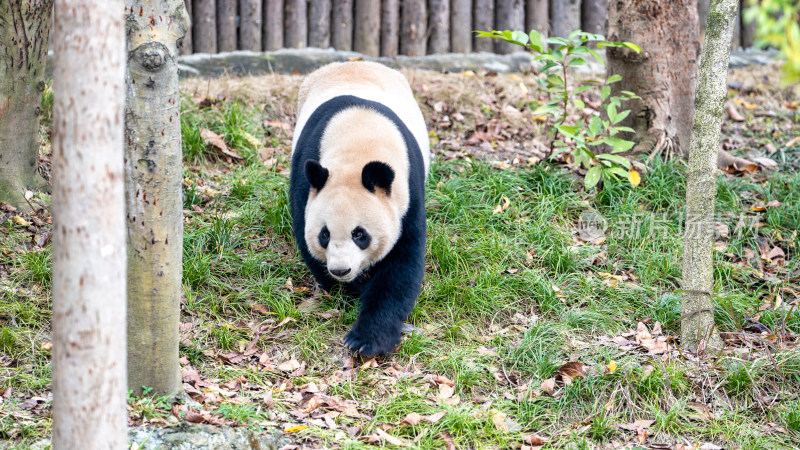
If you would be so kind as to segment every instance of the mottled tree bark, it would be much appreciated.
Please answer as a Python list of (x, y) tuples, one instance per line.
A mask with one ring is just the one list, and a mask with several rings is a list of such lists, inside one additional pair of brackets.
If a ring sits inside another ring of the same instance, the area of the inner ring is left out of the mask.
[(549, 4), (548, 0), (526, 0), (526, 31), (537, 30), (542, 36), (543, 43), (549, 34)]
[(215, 0), (194, 0), (192, 12), (193, 14), (193, 22), (192, 32), (193, 48), (196, 53), (217, 53), (217, 26)]
[(379, 55), (380, 45), (381, 0), (356, 0), (355, 7), (355, 22), (357, 25), (354, 31), (354, 50), (363, 54), (374, 57)]
[[(524, 31), (525, 19), (525, 6), (523, 0), (497, 0), (495, 26), (497, 30), (517, 30)], [(494, 40), (494, 49), (496, 53), (505, 54), (511, 53), (517, 51), (523, 51), (522, 47), (499, 40)]]
[(126, 265), (123, 178), (123, 120), (125, 63), (126, 58), (122, 0), (58, 0), (54, 36), (54, 82), (52, 183), (53, 249), (52, 279), (53, 313), (52, 327), (53, 337), (52, 373), (53, 377), (53, 449), (127, 449), (125, 298), (125, 269)]
[(285, 18), (284, 43), (285, 47), (294, 48), (305, 48), (307, 45), (308, 29), (307, 22), (307, 4), (306, 0), (287, 0), (285, 3)]
[(182, 160), (177, 55), (177, 43), (188, 30), (188, 17), (182, 0), (125, 0), (128, 54), (125, 121), (126, 131), (125, 178), (126, 215), (128, 226), (128, 387), (140, 395), (143, 386), (152, 387), (154, 395), (173, 395), (181, 390), (181, 379), (178, 362), (178, 330), (180, 307), (182, 264)]
[(399, 50), (400, 5), (398, 0), (382, 0), (381, 15), (381, 56), (397, 57)]
[(427, 39), (426, 28), (427, 16), (425, 0), (406, 0), (402, 1), (401, 20), (402, 39), (400, 41), (400, 50), (401, 54), (411, 56), (424, 56), (426, 52), (426, 43)]
[(550, 5), (550, 12), (551, 32), (553, 36), (566, 37), (573, 31), (581, 28), (581, 0), (559, 0), (553, 1)]
[(723, 114), (723, 104), (727, 91), (726, 86), (734, 23), (737, 19), (738, 0), (712, 0), (700, 62), (695, 103), (695, 112), (692, 128), (686, 191), (686, 211), (684, 243), (682, 316), (681, 323), (681, 345), (691, 351), (716, 350), (722, 349), (723, 343), (715, 327), (713, 293), (714, 287), (713, 266), (714, 210), (717, 187), (717, 159)]
[(261, 51), (262, 45), (262, 0), (240, 0), (239, 5), (240, 22), (239, 27), (239, 48), (243, 50)]
[(348, 51), (352, 50), (353, 40), (353, 0), (336, 0), (333, 5), (331, 23), (332, 23), (331, 32), (331, 45), (338, 50)]
[(237, 0), (216, 0), (217, 39), (217, 51), (222, 52), (228, 52), (236, 50), (237, 46), (237, 27), (236, 23), (237, 9)]
[[(473, 13), (473, 18), (474, 30), (479, 31), (487, 31), (495, 29), (494, 18), (495, 18), (494, 9), (494, 0), (474, 0), (473, 4), (474, 8)], [(473, 35), (473, 49), (477, 52), (493, 52), (493, 39), (485, 38), (480, 38)]]
[(451, 51), (455, 53), (468, 53), (472, 51), (472, 0), (451, 0), (450, 33)]
[(659, 152), (665, 149), (685, 153), (688, 149), (693, 112), (693, 103), (699, 48), (697, 41), (697, 0), (619, 0), (610, 2), (608, 26), (608, 39), (615, 41), (630, 41), (642, 46), (642, 52), (638, 54), (625, 48), (609, 48), (607, 54), (608, 58), (607, 75), (618, 74), (623, 77), (621, 82), (612, 84), (612, 90), (616, 95), (621, 90), (631, 90), (642, 98), (626, 102), (624, 106), (631, 109), (631, 114), (623, 123), (637, 130), (633, 139), (637, 141), (634, 152)]
[[(180, 55), (188, 55), (193, 53), (193, 49), (192, 32), (187, 32), (183, 39), (182, 44), (180, 50)], [(185, 0), (184, 2), (187, 9), (188, 14), (191, 19), (192, 17), (192, 0)]]
[(429, 12), (428, 16), (429, 18), (427, 27), (429, 31), (429, 35), (427, 49), (427, 54), (438, 54), (447, 53), (450, 49), (450, 0), (429, 0), (428, 8)]
[(323, 48), (330, 48), (331, 11), (332, 5), (330, 0), (309, 0), (309, 12), (308, 16), (309, 24), (309, 30), (308, 43), (310, 47)]
[(38, 174), (39, 134), (39, 111), (42, 93), (44, 89), (44, 74), (53, 5), (53, 0), (1, 0), (0, 5), (0, 200), (25, 211), (30, 209), (25, 197), (25, 192), (47, 189), (46, 181)]
[(264, 50), (269, 51), (277, 50), (284, 47), (284, 22), (283, 20), (284, 14), (283, 10), (284, 6), (283, 0), (264, 0), (264, 29), (262, 35)]
[(583, 31), (605, 35), (606, 29), (606, 22), (608, 15), (608, 0), (582, 0), (581, 19), (581, 28)]

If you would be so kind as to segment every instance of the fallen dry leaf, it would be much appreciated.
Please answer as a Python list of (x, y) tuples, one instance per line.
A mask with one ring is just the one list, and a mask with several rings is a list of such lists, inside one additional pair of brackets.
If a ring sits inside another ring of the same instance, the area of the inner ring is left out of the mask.
[(441, 411), (439, 412), (426, 417), (425, 420), (428, 422), (432, 423), (436, 423), (437, 422), (447, 414), (447, 411)]
[(407, 425), (414, 426), (418, 425), (423, 418), (420, 414), (413, 412), (406, 415), (404, 419), (400, 422), (399, 426)]
[(203, 129), (200, 134), (205, 143), (211, 145), (216, 148), (225, 155), (237, 159), (242, 159), (242, 156), (237, 153), (229, 148), (221, 136), (208, 129)]

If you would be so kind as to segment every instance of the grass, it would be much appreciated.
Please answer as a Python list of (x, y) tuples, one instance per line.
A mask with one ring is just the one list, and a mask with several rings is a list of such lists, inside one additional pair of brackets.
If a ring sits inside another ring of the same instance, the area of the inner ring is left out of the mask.
[[(788, 448), (800, 440), (800, 353), (794, 340), (800, 332), (800, 314), (791, 304), (798, 291), (797, 231), (800, 227), (800, 174), (784, 169), (765, 177), (720, 176), (716, 210), (730, 231), (715, 255), (716, 323), (728, 338), (728, 351), (701, 363), (674, 352), (658, 355), (608, 342), (623, 335), (632, 340), (639, 321), (651, 328), (659, 321), (666, 335), (679, 335), (682, 228), (686, 168), (680, 161), (653, 162), (640, 187), (608, 183), (597, 193), (584, 193), (579, 180), (564, 166), (548, 163), (504, 169), (479, 159), (435, 159), (427, 187), (428, 234), (427, 267), (421, 296), (408, 322), (415, 327), (392, 357), (374, 363), (351, 360), (340, 341), (356, 317), (355, 308), (338, 294), (319, 292), (293, 246), (287, 193), (288, 135), (265, 122), (283, 120), (292, 113), (266, 96), (228, 98), (202, 105), (190, 88), (182, 103), (185, 227), (183, 261), (184, 285), (181, 349), (184, 368), (193, 367), (210, 386), (194, 396), (200, 409), (224, 422), (265, 430), (302, 424), (308, 427), (287, 434), (298, 440), (326, 447), (359, 448), (375, 444), (391, 445), (377, 430), (416, 448), (443, 448), (450, 439), (460, 448), (510, 448), (521, 444), (533, 434), (546, 437), (546, 448), (594, 448), (609, 445), (647, 443), (715, 444), (745, 448)], [(0, 246), (11, 259), (0, 267), (0, 393), (11, 391), (0, 410), (0, 438), (21, 449), (50, 431), (49, 400), (34, 409), (20, 407), (25, 399), (45, 396), (49, 387), (50, 249), (29, 245), (31, 235), (8, 220), (0, 232)], [(164, 399), (129, 398), (134, 422), (159, 424), (177, 421)], [(576, 238), (580, 214), (591, 209), (606, 218), (605, 242), (591, 245)], [(547, 394), (542, 386), (567, 362), (583, 362), (587, 373)], [(334, 410), (329, 406), (303, 413), (316, 394), (354, 403), (356, 412), (316, 416)], [(200, 134), (204, 128), (219, 134), (243, 159), (232, 164), (205, 143)], [(243, 353), (251, 344), (267, 362), (226, 363), (219, 355)], [(777, 268), (760, 258), (759, 244), (786, 250), (785, 263)], [(400, 424), (412, 412), (424, 417), (445, 412), (439, 420)], [(441, 395), (444, 383), (441, 376), (453, 383), (452, 395)], [(283, 370), (279, 365), (293, 359), (306, 365)], [(782, 206), (756, 210), (772, 200)], [(636, 420), (653, 421), (636, 431)], [(488, 105), (480, 114), (494, 114)]]

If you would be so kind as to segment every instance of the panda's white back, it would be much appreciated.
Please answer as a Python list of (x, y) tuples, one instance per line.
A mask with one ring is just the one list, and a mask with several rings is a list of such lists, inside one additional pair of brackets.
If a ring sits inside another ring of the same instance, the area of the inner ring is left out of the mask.
[(306, 77), (300, 88), (299, 95), (299, 108), (292, 147), (293, 152), (298, 139), (309, 117), (319, 106), (332, 98), (342, 95), (350, 95), (381, 103), (391, 109), (409, 129), (416, 139), (422, 154), (426, 176), (429, 169), (430, 150), (428, 134), (424, 119), (406, 79), (401, 73), (378, 63), (362, 61), (334, 63), (322, 67)]

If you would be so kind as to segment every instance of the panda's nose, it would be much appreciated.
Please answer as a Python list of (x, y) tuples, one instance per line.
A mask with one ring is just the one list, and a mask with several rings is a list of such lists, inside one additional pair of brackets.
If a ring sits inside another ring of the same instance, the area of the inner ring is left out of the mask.
[(348, 268), (344, 269), (329, 269), (330, 273), (335, 276), (339, 277), (343, 277), (351, 272), (351, 268)]

